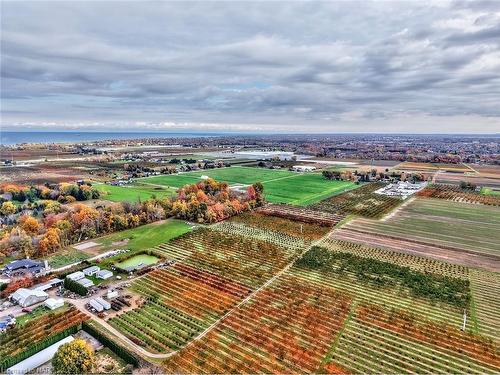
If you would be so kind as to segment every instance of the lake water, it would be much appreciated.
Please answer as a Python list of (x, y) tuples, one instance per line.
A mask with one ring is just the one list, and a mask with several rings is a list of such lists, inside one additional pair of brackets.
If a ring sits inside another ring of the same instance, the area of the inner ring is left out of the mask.
[(24, 143), (74, 143), (107, 140), (121, 140), (134, 139), (157, 138), (180, 138), (207, 137), (225, 135), (224, 133), (177, 133), (155, 132), (76, 132), (72, 131), (64, 132), (42, 132), (38, 131), (28, 132), (0, 131), (0, 144), (5, 145), (12, 145)]

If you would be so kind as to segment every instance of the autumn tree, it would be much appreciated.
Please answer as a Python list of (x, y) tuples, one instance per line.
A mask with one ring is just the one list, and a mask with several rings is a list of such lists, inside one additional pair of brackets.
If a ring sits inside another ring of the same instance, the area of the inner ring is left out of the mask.
[(76, 339), (71, 342), (61, 345), (55, 354), (52, 360), (53, 370), (55, 374), (78, 374), (89, 373), (91, 372), (95, 362), (93, 348), (84, 340), (80, 339)]
[(1, 207), (0, 209), (0, 213), (4, 215), (9, 215), (14, 214), (17, 210), (16, 206), (10, 201), (5, 201), (7, 202), (3, 202)]
[(58, 228), (49, 228), (43, 236), (39, 242), (39, 247), (40, 255), (43, 256), (56, 251), (61, 248), (61, 240), (60, 236), (61, 232)]
[(27, 234), (33, 236), (37, 234), (40, 230), (41, 227), (37, 219), (30, 215), (24, 215), (19, 219), (20, 226)]

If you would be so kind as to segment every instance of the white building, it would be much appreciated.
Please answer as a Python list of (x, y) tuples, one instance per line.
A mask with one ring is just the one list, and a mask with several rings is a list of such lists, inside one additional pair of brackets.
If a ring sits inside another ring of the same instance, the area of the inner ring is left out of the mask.
[(84, 278), (85, 276), (85, 275), (82, 271), (79, 271), (72, 273), (66, 276), (68, 278), (74, 281), (77, 281)]
[(313, 166), (295, 165), (297, 166), (293, 166), (292, 169), (297, 172), (311, 172), (317, 169)]
[(64, 300), (61, 298), (48, 298), (44, 303), (45, 306), (51, 310), (54, 310), (63, 306), (64, 306)]
[(76, 281), (76, 282), (83, 286), (87, 288), (94, 286), (94, 285), (93, 281), (87, 278), (83, 278)]
[(94, 308), (97, 312), (101, 312), (105, 309), (104, 308), (100, 303), (95, 300), (97, 299), (90, 299), (89, 302), (90, 306)]
[(98, 266), (93, 266), (83, 269), (83, 272), (85, 276), (92, 276), (98, 272), (99, 270), (100, 272), (100, 267)]
[(114, 298), (118, 297), (119, 294), (117, 290), (112, 290), (111, 292), (111, 290), (107, 292), (107, 299), (110, 300)]
[(97, 278), (104, 279), (104, 280), (108, 279), (113, 276), (113, 273), (111, 271), (107, 270), (101, 270), (97, 272)]
[(62, 285), (63, 282), (64, 281), (58, 278), (54, 278), (54, 279), (48, 281), (47, 283), (39, 285), (33, 288), (34, 290), (38, 290), (45, 291), (59, 285)]
[(96, 297), (95, 299), (105, 310), (109, 310), (111, 308), (111, 304), (107, 301), (100, 297)]
[(69, 336), (55, 343), (26, 359), (7, 369), (6, 373), (14, 375), (21, 375), (29, 372), (35, 369), (51, 360), (61, 345), (68, 343), (74, 340), (73, 336)]
[(19, 305), (23, 307), (27, 307), (37, 303), (43, 302), (48, 298), (48, 294), (46, 292), (39, 290), (32, 290), (24, 288), (20, 288), (10, 296), (10, 299)]

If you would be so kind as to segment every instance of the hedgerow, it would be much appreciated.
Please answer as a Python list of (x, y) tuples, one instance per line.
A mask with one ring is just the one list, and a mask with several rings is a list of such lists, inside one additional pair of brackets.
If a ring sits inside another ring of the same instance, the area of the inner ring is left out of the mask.
[(470, 294), (469, 281), (436, 274), (424, 273), (413, 270), (411, 268), (377, 260), (361, 257), (350, 253), (334, 252), (322, 247), (315, 246), (296, 262), (297, 266), (307, 269), (317, 270), (328, 273), (342, 274), (347, 272), (353, 274), (360, 281), (377, 286), (395, 286), (399, 284), (409, 289), (414, 296), (427, 298), (436, 302), (444, 302), (462, 308), (468, 308), (470, 300)]

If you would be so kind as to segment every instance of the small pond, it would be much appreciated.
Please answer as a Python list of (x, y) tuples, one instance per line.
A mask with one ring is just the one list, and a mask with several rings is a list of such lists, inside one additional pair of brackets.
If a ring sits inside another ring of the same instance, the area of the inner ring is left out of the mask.
[(125, 260), (121, 262), (116, 264), (119, 268), (126, 269), (138, 267), (140, 265), (149, 265), (157, 263), (159, 260), (159, 258), (155, 256), (144, 254), (139, 254)]

